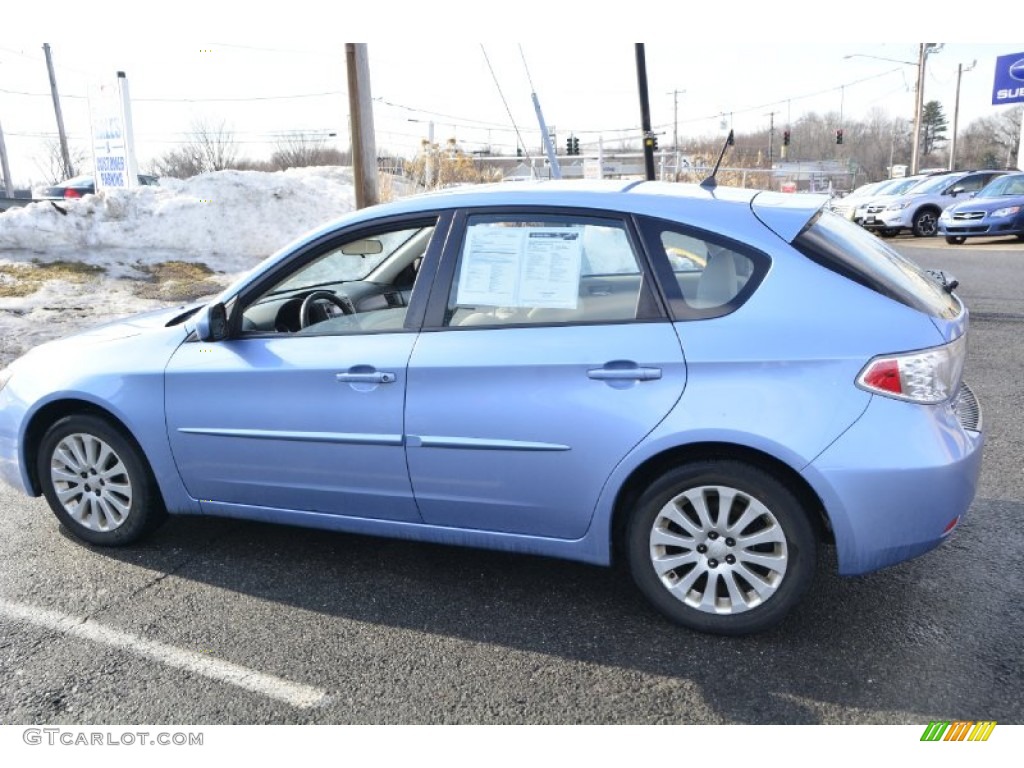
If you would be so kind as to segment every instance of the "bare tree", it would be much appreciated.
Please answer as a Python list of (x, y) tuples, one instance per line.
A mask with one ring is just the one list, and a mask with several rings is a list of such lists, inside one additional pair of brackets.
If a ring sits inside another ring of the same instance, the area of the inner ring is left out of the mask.
[(282, 170), (293, 167), (324, 166), (351, 165), (351, 154), (328, 146), (326, 137), (302, 134), (291, 134), (278, 141), (270, 162), (273, 167)]
[(980, 118), (971, 122), (958, 139), (958, 164), (966, 168), (1018, 168), (1017, 152), (1019, 147), (1022, 115), (1024, 106), (1018, 106), (1011, 109), (1002, 111), (990, 117)]
[[(36, 158), (36, 166), (42, 174), (46, 183), (51, 184), (58, 183), (66, 179), (62, 150), (59, 140), (54, 136), (43, 141), (41, 154)], [(71, 174), (83, 172), (88, 164), (89, 154), (84, 148), (71, 145), (69, 151), (72, 168)]]
[(238, 167), (240, 161), (238, 157), (238, 147), (233, 131), (228, 128), (224, 120), (217, 122), (203, 118), (193, 121), (189, 135), (189, 140), (180, 147), (166, 153), (152, 162), (151, 169), (155, 175), (182, 178), (188, 178), (205, 172), (222, 170)]

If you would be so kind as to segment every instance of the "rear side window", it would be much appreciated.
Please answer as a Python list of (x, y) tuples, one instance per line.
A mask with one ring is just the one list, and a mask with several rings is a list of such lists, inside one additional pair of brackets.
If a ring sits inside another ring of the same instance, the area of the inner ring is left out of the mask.
[(958, 300), (943, 288), (939, 281), (914, 262), (900, 255), (872, 233), (830, 212), (822, 211), (793, 242), (794, 247), (815, 262), (879, 293), (931, 316), (952, 319), (958, 316), (961, 310)]
[(769, 262), (767, 257), (737, 243), (703, 231), (656, 219), (643, 219), (639, 222), (644, 239), (676, 320), (720, 317), (735, 310), (750, 296), (767, 270)]

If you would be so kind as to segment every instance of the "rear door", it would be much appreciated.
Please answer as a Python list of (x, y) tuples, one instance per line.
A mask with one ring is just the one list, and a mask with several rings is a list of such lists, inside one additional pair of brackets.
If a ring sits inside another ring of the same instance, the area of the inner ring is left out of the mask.
[(458, 216), (428, 307), (426, 325), (410, 358), (406, 414), (407, 456), (414, 494), (424, 521), (436, 525), (570, 539), (585, 535), (603, 485), (614, 468), (668, 413), (684, 390), (686, 371), (678, 338), (656, 294), (630, 222), (624, 218), (581, 212), (556, 212), (540, 208)]

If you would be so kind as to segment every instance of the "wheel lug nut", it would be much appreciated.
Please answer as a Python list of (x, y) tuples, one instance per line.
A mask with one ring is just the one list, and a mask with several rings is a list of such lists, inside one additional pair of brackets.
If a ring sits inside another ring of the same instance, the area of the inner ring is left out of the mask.
[(735, 540), (731, 538), (727, 538), (725, 541), (726, 545), (731, 547), (736, 545), (735, 544)]
[(725, 559), (727, 564), (731, 565), (735, 563), (736, 562), (736, 558), (732, 555), (727, 555)]
[(712, 568), (716, 568), (719, 564), (717, 560), (715, 559), (710, 559), (708, 562), (709, 567)]
[(707, 547), (703, 544), (701, 544), (696, 547), (697, 552), (703, 554), (707, 552)]
[(718, 537), (718, 533), (713, 531), (709, 533), (708, 538), (712, 540), (716, 540)]

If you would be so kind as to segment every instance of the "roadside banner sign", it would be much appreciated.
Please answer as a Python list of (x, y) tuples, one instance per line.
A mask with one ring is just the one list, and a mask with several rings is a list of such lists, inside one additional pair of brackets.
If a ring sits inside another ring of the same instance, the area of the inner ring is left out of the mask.
[(89, 108), (92, 138), (92, 146), (95, 169), (95, 186), (97, 190), (105, 188), (127, 188), (137, 185), (131, 126), (130, 107), (127, 95), (127, 83), (122, 73), (118, 73), (117, 81), (105, 83), (92, 89), (89, 99)]

